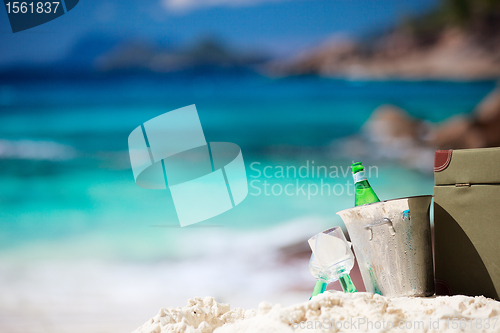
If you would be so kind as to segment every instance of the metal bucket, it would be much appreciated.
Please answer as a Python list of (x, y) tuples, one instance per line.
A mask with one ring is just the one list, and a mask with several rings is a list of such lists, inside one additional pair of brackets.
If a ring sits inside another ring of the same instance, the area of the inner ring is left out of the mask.
[(432, 195), (427, 195), (390, 200), (356, 207), (337, 212), (342, 218), (348, 230), (364, 283), (366, 291), (383, 295), (389, 297), (412, 296), (429, 296), (434, 294), (434, 284), (429, 211)]

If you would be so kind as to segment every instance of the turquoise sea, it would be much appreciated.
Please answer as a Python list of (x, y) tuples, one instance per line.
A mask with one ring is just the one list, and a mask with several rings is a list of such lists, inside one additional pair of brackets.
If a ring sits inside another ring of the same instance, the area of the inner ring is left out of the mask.
[[(131, 75), (43, 80), (0, 79), (0, 290), (0, 313), (9, 332), (28, 332), (21, 319), (27, 306), (49, 332), (131, 331), (155, 314), (159, 307), (183, 305), (188, 297), (211, 295), (231, 304), (255, 308), (261, 300), (290, 303), (307, 297), (314, 283), (307, 268), (307, 261), (290, 262), (280, 256), (280, 249), (303, 241), (325, 228), (343, 224), (335, 212), (353, 206), (349, 157), (332, 154), (332, 143), (357, 133), (375, 108), (386, 103), (398, 105), (414, 116), (435, 123), (457, 114), (467, 114), (495, 86), (495, 82), (362, 82), (310, 77), (271, 79), (253, 73), (207, 72), (155, 76)], [(157, 115), (195, 103), (207, 141), (224, 141), (236, 143), (241, 147), (250, 186), (248, 197), (234, 209), (191, 227), (180, 228), (169, 191), (143, 189), (135, 185), (128, 156), (127, 137), (135, 127)], [(433, 176), (405, 168), (392, 161), (364, 162), (373, 167), (370, 182), (381, 199), (432, 193)], [(73, 318), (67, 327), (60, 323), (69, 317)], [(327, 167), (328, 175), (319, 171), (318, 166)], [(279, 173), (287, 168), (299, 172)]]
[[(333, 140), (355, 134), (377, 106), (386, 103), (398, 105), (414, 116), (436, 123), (458, 113), (470, 113), (474, 107), (494, 86), (493, 82), (460, 83), (440, 82), (359, 82), (310, 77), (271, 79), (249, 73), (195, 73), (153, 77), (139, 76), (96, 77), (83, 80), (19, 81), (2, 82), (0, 86), (0, 251), (8, 251), (42, 241), (50, 245), (92, 237), (101, 243), (79, 252), (77, 256), (138, 258), (168, 256), (172, 250), (170, 241), (160, 245), (149, 240), (167, 239), (185, 231), (172, 228), (179, 224), (168, 191), (143, 190), (134, 184), (127, 153), (127, 135), (141, 123), (165, 112), (195, 103), (207, 140), (234, 142), (242, 148), (249, 181), (255, 180), (247, 199), (235, 209), (201, 224), (247, 229), (262, 228), (306, 215), (318, 215), (333, 223), (339, 223), (334, 213), (352, 204), (352, 196), (344, 195), (277, 195), (253, 195), (264, 189), (265, 176), (256, 171), (267, 166), (300, 166), (310, 164), (348, 168), (350, 162), (325, 153), (325, 149)], [(371, 180), (382, 198), (428, 193), (432, 191), (432, 179), (389, 162), (378, 166), (378, 177)], [(296, 182), (318, 183), (322, 181), (346, 183), (350, 176), (349, 172), (336, 179), (329, 177), (273, 177), (268, 185)], [(153, 225), (167, 225), (171, 228), (155, 229)], [(57, 255), (77, 255), (66, 251)], [(399, 185), (404, 179), (405, 187)], [(274, 193), (280, 192), (276, 185)]]

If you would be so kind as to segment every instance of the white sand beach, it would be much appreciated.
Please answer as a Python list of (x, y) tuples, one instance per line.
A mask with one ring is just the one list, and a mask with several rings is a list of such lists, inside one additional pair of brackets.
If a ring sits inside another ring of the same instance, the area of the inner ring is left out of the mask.
[(351, 294), (335, 291), (327, 291), (309, 301), (286, 307), (279, 305), (272, 305), (266, 302), (261, 303), (257, 310), (230, 309), (230, 304), (220, 304), (212, 297), (190, 299), (185, 307), (160, 309), (159, 313), (132, 333), (188, 332), (193, 333), (237, 333), (262, 332), (275, 333), (304, 332), (500, 332), (500, 302), (483, 297), (453, 296), (443, 296), (422, 298), (412, 297), (387, 298), (383, 296), (363, 292)]

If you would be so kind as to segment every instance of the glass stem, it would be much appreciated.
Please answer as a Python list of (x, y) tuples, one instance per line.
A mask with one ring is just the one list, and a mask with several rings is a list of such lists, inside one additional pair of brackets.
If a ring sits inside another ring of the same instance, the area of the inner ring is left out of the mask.
[(344, 292), (347, 293), (352, 293), (357, 292), (357, 290), (352, 281), (348, 273), (341, 275), (339, 278), (340, 283)]
[(327, 283), (325, 280), (319, 279), (318, 279), (314, 287), (313, 292), (310, 298), (310, 299), (315, 296), (322, 293), (326, 290)]

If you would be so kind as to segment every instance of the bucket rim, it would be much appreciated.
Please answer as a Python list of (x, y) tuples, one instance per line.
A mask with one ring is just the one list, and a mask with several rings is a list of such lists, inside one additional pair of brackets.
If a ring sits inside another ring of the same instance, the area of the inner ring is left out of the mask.
[(341, 210), (335, 213), (338, 215), (341, 215), (341, 213), (349, 211), (356, 209), (362, 209), (362, 207), (366, 207), (384, 203), (389, 202), (400, 200), (424, 197), (429, 197), (433, 198), (433, 195), (429, 194), (431, 195), (420, 195), (412, 196), (397, 198), (386, 200), (381, 201), (363, 205), (359, 206), (357, 206)]

